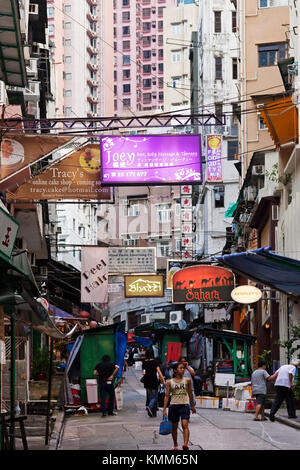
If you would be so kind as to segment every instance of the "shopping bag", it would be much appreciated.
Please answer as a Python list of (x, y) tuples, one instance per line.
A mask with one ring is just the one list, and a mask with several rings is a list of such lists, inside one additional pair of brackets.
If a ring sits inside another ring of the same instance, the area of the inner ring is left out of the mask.
[(160, 424), (159, 433), (161, 435), (167, 435), (172, 433), (172, 422), (168, 420), (167, 416), (165, 416)]
[(115, 389), (116, 406), (117, 410), (122, 410), (123, 406), (123, 391), (121, 387), (120, 386)]
[(158, 407), (163, 408), (164, 406), (165, 391), (165, 387), (162, 385), (160, 385), (160, 387), (158, 391), (158, 399), (157, 404), (158, 402)]

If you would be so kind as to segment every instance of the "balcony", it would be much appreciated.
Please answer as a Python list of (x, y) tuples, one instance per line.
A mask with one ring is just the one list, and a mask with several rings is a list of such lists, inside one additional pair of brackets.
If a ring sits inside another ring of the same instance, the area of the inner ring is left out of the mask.
[(98, 53), (98, 49), (99, 48), (93, 47), (90, 45), (88, 45), (87, 48), (88, 53), (91, 55), (99, 54)]
[(87, 0), (87, 3), (91, 6), (97, 6), (98, 4), (98, 0)]
[(87, 32), (88, 36), (92, 39), (94, 39), (98, 38), (98, 36), (97, 31), (94, 31), (90, 29), (88, 29)]
[(97, 96), (94, 96), (90, 94), (87, 96), (87, 100), (92, 104), (96, 104), (100, 101), (99, 100)]
[(87, 81), (88, 86), (93, 87), (98, 87), (98, 81), (96, 80), (94, 80), (90, 78), (88, 78)]
[(98, 66), (99, 68), (98, 64), (88, 63), (87, 66), (89, 70), (94, 71), (98, 71)]
[(87, 16), (88, 21), (93, 22), (97, 22), (98, 20), (98, 16), (94, 14), (93, 14), (90, 12), (88, 12), (86, 16)]

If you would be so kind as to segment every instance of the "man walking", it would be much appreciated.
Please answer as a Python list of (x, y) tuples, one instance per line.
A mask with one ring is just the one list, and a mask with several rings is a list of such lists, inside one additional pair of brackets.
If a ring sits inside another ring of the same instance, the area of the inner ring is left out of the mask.
[(281, 366), (275, 374), (277, 376), (275, 384), (276, 397), (272, 405), (270, 413), (270, 421), (275, 421), (275, 415), (284, 400), (286, 401), (288, 416), (289, 419), (297, 418), (295, 408), (294, 395), (293, 391), (294, 385), (293, 381), (295, 376), (297, 363), (293, 362), (290, 364)]
[(109, 397), (108, 414), (111, 415), (115, 415), (113, 411), (114, 407), (115, 399), (115, 395), (113, 381), (115, 376), (119, 370), (119, 366), (112, 363), (109, 355), (104, 355), (102, 358), (102, 362), (97, 364), (94, 371), (94, 375), (98, 375), (100, 391), (102, 416), (105, 417), (107, 414), (105, 399), (106, 400), (107, 393)]
[(268, 419), (265, 416), (264, 409), (267, 392), (267, 381), (275, 380), (276, 374), (270, 376), (266, 370), (266, 363), (263, 361), (258, 361), (258, 369), (253, 372), (251, 378), (252, 394), (256, 399), (256, 404), (257, 402), (255, 414), (254, 421), (259, 421), (258, 417), (261, 413), (261, 420), (264, 421)]

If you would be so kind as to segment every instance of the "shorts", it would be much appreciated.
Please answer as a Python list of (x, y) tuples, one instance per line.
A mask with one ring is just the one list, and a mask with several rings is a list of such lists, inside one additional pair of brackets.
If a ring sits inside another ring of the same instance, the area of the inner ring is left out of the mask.
[(169, 406), (168, 419), (173, 423), (178, 423), (180, 419), (189, 420), (190, 418), (190, 406), (188, 405), (171, 405)]
[(254, 395), (257, 404), (260, 405), (264, 406), (265, 405), (266, 395), (264, 394), (258, 394)]

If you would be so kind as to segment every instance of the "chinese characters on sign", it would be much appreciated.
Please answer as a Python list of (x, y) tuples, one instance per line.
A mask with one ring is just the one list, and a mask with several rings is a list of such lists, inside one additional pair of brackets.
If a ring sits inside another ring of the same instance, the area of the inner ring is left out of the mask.
[(16, 220), (3, 210), (0, 207), (0, 252), (8, 258), (12, 257), (11, 256), (15, 241), (19, 228), (19, 224)]
[(222, 136), (218, 135), (208, 135), (207, 138), (207, 181), (222, 181)]
[(109, 274), (129, 274), (133, 272), (138, 273), (156, 273), (156, 248), (131, 248), (128, 247), (124, 248), (109, 248)]
[(199, 135), (187, 136), (175, 136), (142, 135), (140, 136), (112, 136), (101, 138), (102, 184), (125, 184), (129, 183), (138, 184), (147, 184), (194, 183), (198, 184), (202, 182), (201, 171), (201, 139)]
[(155, 276), (125, 276), (125, 297), (163, 297), (164, 295), (163, 276), (159, 275)]
[(193, 232), (192, 215), (193, 211), (192, 200), (192, 186), (186, 185), (181, 187), (181, 230), (182, 236), (181, 243), (182, 253), (182, 257), (187, 259), (192, 257), (193, 250), (194, 236)]

